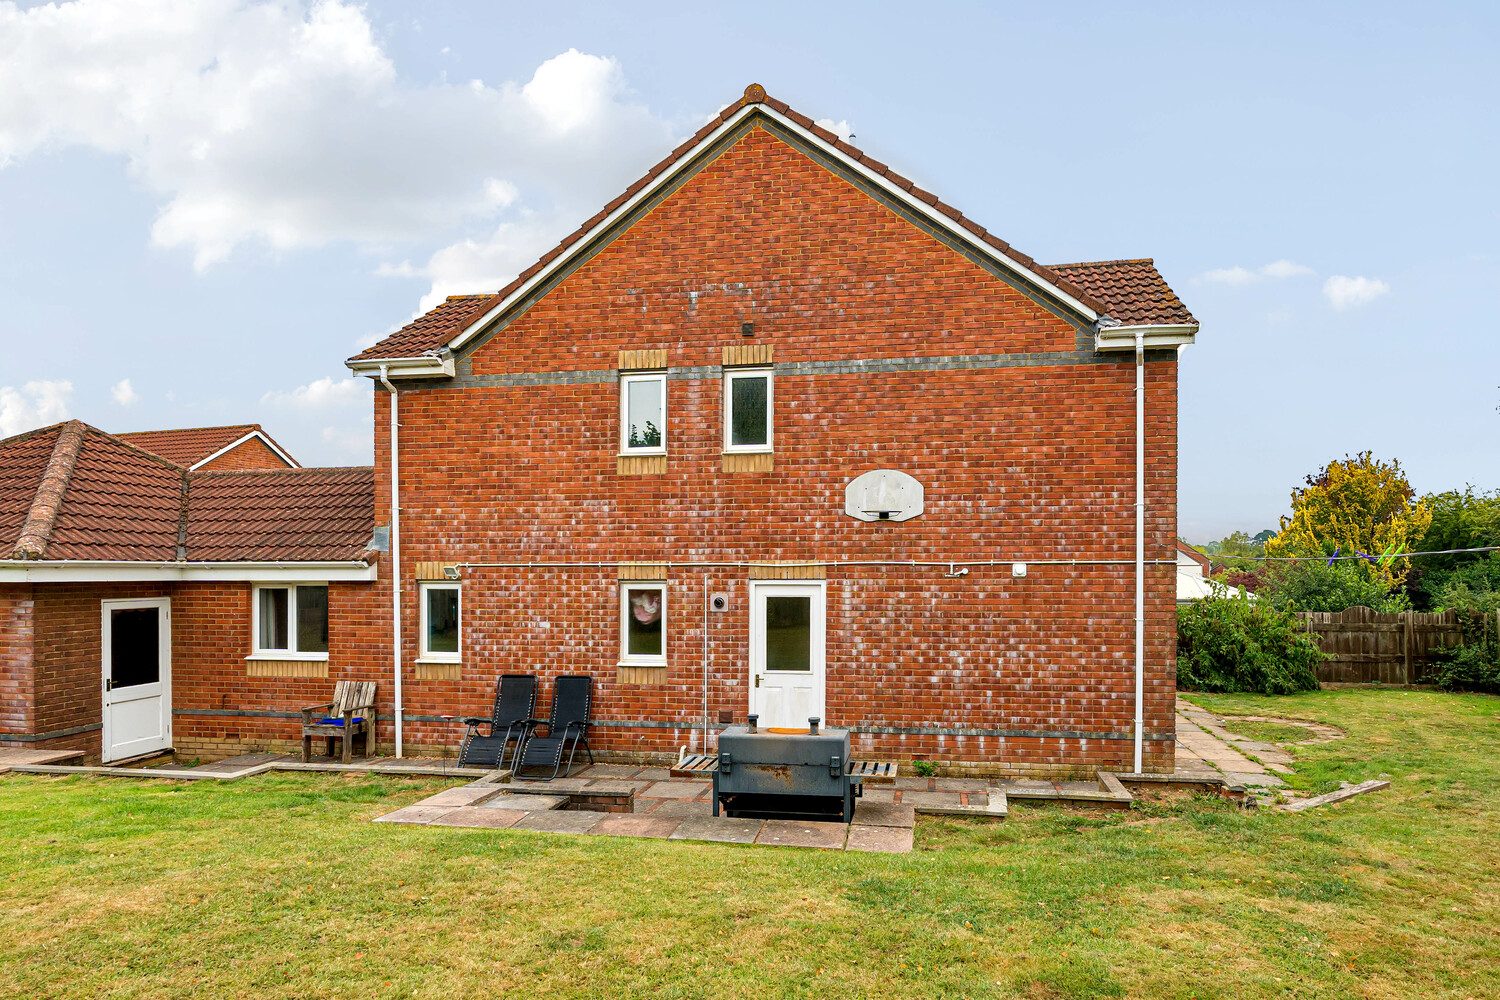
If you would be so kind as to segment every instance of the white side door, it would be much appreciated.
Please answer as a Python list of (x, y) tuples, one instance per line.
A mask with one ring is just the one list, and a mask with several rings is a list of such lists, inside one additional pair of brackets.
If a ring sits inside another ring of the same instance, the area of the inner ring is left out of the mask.
[(823, 582), (752, 582), (750, 646), (751, 684), (750, 711), (758, 715), (760, 727), (806, 728), (810, 716), (825, 719), (825, 588)]
[(102, 601), (102, 760), (108, 762), (166, 749), (171, 746), (171, 711), (170, 598)]

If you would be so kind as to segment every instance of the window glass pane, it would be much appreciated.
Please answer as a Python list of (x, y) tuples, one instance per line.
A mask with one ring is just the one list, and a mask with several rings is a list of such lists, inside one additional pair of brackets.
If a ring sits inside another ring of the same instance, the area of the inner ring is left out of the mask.
[(260, 588), (259, 593), (259, 630), (258, 645), (261, 650), (288, 650), (288, 597), (286, 588)]
[(111, 610), (111, 679), (113, 688), (118, 688), (158, 682), (160, 678), (160, 639), (158, 608)]
[(656, 379), (630, 381), (626, 383), (627, 397), (626, 413), (627, 417), (626, 442), (628, 448), (658, 448), (664, 446), (663, 393), (664, 380)]
[(457, 653), (459, 649), (459, 590), (455, 588), (428, 588), (426, 592), (427, 598), (427, 638), (426, 651), (433, 653)]
[(298, 651), (324, 653), (328, 652), (328, 588), (324, 586), (297, 586), (296, 591), (296, 626)]
[(627, 588), (626, 639), (626, 653), (633, 656), (664, 656), (664, 598), (663, 589), (659, 587), (645, 588)]
[(731, 440), (731, 445), (764, 445), (768, 443), (768, 378), (764, 376), (736, 377), (730, 380)]
[(809, 671), (810, 667), (811, 624), (810, 620), (811, 598), (806, 596), (766, 596), (765, 632), (766, 668), (770, 670)]

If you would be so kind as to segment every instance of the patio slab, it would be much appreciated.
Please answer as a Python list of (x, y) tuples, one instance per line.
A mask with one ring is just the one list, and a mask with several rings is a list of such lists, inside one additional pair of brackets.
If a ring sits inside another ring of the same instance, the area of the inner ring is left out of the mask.
[(437, 826), (502, 829), (512, 826), (530, 813), (524, 811), (509, 809), (493, 809), (482, 806), (466, 806), (454, 809), (432, 821), (430, 825)]
[(711, 787), (709, 783), (694, 781), (669, 780), (656, 782), (646, 789), (637, 792), (637, 796), (643, 798), (661, 798), (692, 799), (708, 791)]
[(471, 784), (448, 789), (422, 800), (418, 805), (429, 806), (446, 806), (461, 807), (476, 806), (483, 802), (500, 794), (503, 790), (503, 786), (491, 785), (475, 785)]
[(455, 807), (437, 806), (411, 805), (376, 818), (374, 822), (420, 825), (427, 825), (451, 811)]
[(651, 783), (614, 779), (598, 779), (589, 781), (585, 789), (588, 794), (625, 796), (632, 794), (639, 794)]
[(958, 792), (918, 791), (902, 791), (901, 803), (919, 807), (924, 806), (958, 806), (962, 804)]
[(578, 777), (560, 777), (549, 781), (514, 778), (511, 783), (516, 790), (524, 789), (547, 794), (572, 794), (582, 792), (589, 783), (589, 779)]
[(562, 810), (541, 812), (530, 812), (514, 824), (512, 828), (551, 833), (587, 833), (608, 814), (597, 812)]
[(669, 839), (745, 844), (754, 843), (767, 821), (755, 819), (703, 816), (685, 818)]
[(905, 804), (872, 802), (861, 800), (857, 801), (853, 822), (854, 826), (891, 827), (913, 828), (915, 821), (915, 811), (913, 805)]
[(669, 768), (661, 767), (647, 767), (638, 770), (634, 777), (640, 780), (654, 781), (667, 780), (671, 777)]
[(566, 796), (557, 796), (533, 794), (518, 794), (502, 793), (481, 803), (480, 808), (515, 811), (541, 811), (565, 809), (569, 801)]
[(637, 800), (637, 806), (645, 806), (646, 808), (637, 810), (641, 813), (648, 813), (654, 817), (707, 817), (712, 815), (712, 803), (706, 800), (690, 799), (664, 799), (648, 800)]
[(580, 777), (598, 779), (625, 779), (634, 778), (641, 770), (640, 766), (629, 765), (619, 765), (597, 764), (586, 768), (577, 775)]
[(856, 825), (850, 827), (846, 847), (847, 851), (900, 854), (910, 852), (914, 845), (914, 830), (910, 828), (903, 828), (888, 826), (862, 826)]
[(765, 825), (756, 839), (757, 844), (767, 845), (839, 850), (844, 848), (848, 830), (844, 824), (835, 822), (801, 821), (773, 819), (765, 821)]
[(589, 830), (590, 834), (663, 839), (670, 838), (682, 824), (683, 817), (659, 816), (652, 814), (612, 814), (597, 823)]

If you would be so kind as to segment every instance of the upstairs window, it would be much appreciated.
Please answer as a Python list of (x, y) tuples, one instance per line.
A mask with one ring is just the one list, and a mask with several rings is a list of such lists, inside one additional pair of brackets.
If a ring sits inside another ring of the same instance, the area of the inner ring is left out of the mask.
[(424, 583), (420, 585), (420, 659), (425, 661), (456, 662), (461, 658), (460, 639), (460, 588), (458, 584)]
[(328, 651), (328, 585), (258, 585), (252, 589), (252, 655), (267, 658), (287, 658), (326, 659)]
[(666, 454), (667, 430), (666, 400), (667, 378), (665, 373), (626, 375), (621, 377), (621, 437), (620, 454), (653, 455)]
[(768, 452), (772, 450), (773, 379), (771, 369), (726, 370), (724, 385), (724, 452)]

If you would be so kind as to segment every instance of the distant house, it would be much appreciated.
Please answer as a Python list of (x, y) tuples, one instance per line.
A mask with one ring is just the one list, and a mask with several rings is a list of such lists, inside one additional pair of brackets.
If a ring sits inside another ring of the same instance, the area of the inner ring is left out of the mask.
[(74, 420), (0, 440), (0, 744), (42, 750), (81, 750), (89, 760), (119, 761), (167, 749), (212, 757), (240, 750), (245, 727), (221, 718), (291, 719), (297, 706), (327, 699), (331, 664), (368, 663), (376, 651), (359, 646), (352, 624), (375, 613), (369, 604), (376, 556), (370, 549), (375, 496), (371, 468), (305, 469), (254, 425), (115, 435)]
[[(1177, 580), (1177, 603), (1182, 604), (1212, 596), (1214, 587), (1209, 578), (1212, 566), (1210, 558), (1179, 539), (1176, 544)], [(1220, 584), (1224, 591), (1230, 596), (1239, 596), (1240, 588)]]

